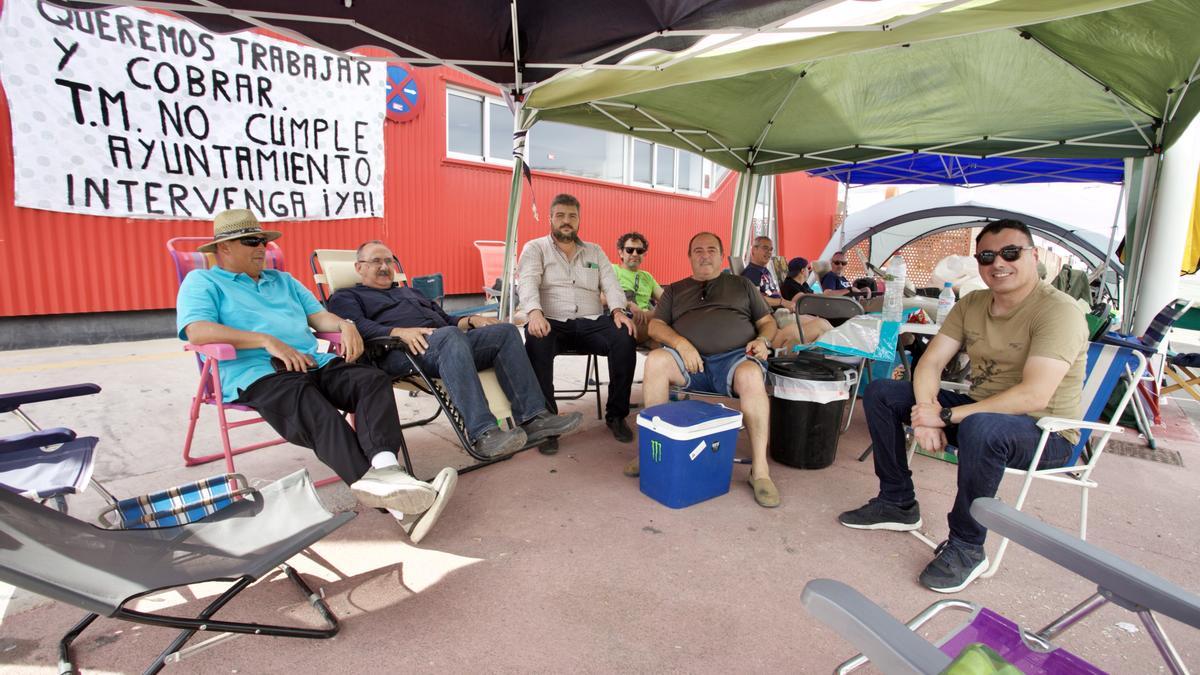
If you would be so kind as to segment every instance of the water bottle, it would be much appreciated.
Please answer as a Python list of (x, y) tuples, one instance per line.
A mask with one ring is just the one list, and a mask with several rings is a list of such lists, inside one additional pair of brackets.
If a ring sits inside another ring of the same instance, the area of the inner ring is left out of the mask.
[(887, 270), (882, 316), (884, 321), (899, 322), (903, 319), (903, 302), (906, 279), (906, 265), (902, 256), (896, 255)]
[(936, 323), (939, 325), (943, 324), (955, 304), (956, 299), (951, 282), (945, 282), (943, 288), (938, 297), (936, 317)]

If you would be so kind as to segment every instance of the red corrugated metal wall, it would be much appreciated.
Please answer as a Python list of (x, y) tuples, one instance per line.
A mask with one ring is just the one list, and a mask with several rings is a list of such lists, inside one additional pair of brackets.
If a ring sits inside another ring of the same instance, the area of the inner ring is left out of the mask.
[[(385, 218), (273, 223), (286, 234), (281, 240), (288, 270), (311, 286), (307, 257), (314, 248), (353, 248), (366, 239), (381, 239), (393, 246), (411, 275), (443, 272), (448, 294), (479, 292), (483, 281), (474, 239), (503, 239), (511, 172), (507, 168), (445, 158), (445, 83), (478, 88), (478, 84), (453, 70), (417, 69), (415, 77), (427, 99), (421, 116), (408, 123), (386, 122)], [(207, 221), (148, 220), (74, 215), (14, 207), (10, 118), (6, 98), (0, 115), (0, 316), (34, 315), (169, 308), (174, 306), (176, 283), (165, 249), (166, 239), (183, 235), (212, 235)], [(708, 198), (685, 196), (567, 176), (534, 172), (533, 189), (543, 216), (539, 224), (532, 219), (529, 186), (524, 191), (519, 233), (521, 243), (546, 232), (545, 212), (550, 199), (559, 192), (570, 192), (582, 200), (582, 237), (601, 244), (615, 258), (615, 237), (628, 230), (641, 230), (652, 242), (646, 268), (665, 282), (688, 274), (686, 242), (694, 232), (709, 228), (728, 237), (734, 182), (729, 179)], [(821, 214), (834, 208), (835, 194), (821, 185), (830, 181), (787, 181), (779, 204), (795, 205), (795, 215), (780, 223), (784, 242), (812, 228), (828, 238), (828, 217)]]
[(801, 172), (776, 176), (777, 212), (778, 226), (781, 241), (777, 243), (777, 254), (789, 258), (802, 256), (812, 260), (819, 255), (835, 230), (838, 193), (838, 182), (829, 179), (813, 177)]

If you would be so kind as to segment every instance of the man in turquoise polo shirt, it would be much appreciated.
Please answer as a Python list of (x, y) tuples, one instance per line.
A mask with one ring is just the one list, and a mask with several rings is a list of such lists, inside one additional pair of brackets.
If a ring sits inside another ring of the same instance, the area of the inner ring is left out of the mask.
[[(362, 354), (363, 342), (355, 324), (324, 310), (312, 294), (288, 273), (264, 268), (267, 243), (281, 236), (280, 232), (263, 230), (251, 210), (237, 209), (219, 213), (214, 222), (214, 239), (198, 248), (202, 252), (216, 254), (217, 266), (188, 273), (180, 287), (177, 302), (177, 325), (180, 337), (194, 344), (229, 343), (237, 349), (236, 358), (220, 363), (220, 383), (224, 401), (253, 407), (279, 434), (292, 443), (310, 448), (347, 483), (362, 505), (390, 510), (416, 542), (422, 538), (440, 513), (456, 482), (455, 469), (447, 468), (429, 485), (403, 472), (395, 455), (403, 440), (390, 378), (375, 367), (353, 363)], [(344, 357), (320, 352), (312, 330), (341, 333)], [(341, 410), (355, 413), (356, 424), (353, 428), (342, 416)]]
[(648, 324), (653, 315), (651, 300), (656, 301), (662, 296), (663, 290), (650, 273), (641, 268), (648, 250), (648, 241), (640, 232), (630, 232), (619, 236), (617, 243), (618, 256), (621, 263), (614, 263), (613, 268), (626, 296), (627, 306), (637, 330), (636, 337), (638, 344), (643, 344), (649, 341)]

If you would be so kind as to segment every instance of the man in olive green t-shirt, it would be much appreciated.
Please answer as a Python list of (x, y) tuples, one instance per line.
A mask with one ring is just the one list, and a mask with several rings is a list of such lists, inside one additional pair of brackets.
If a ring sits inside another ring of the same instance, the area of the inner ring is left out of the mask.
[[(976, 239), (976, 258), (986, 289), (970, 293), (957, 303), (920, 360), (911, 382), (876, 380), (866, 389), (864, 404), (881, 491), (863, 507), (840, 514), (840, 523), (854, 529), (916, 530), (922, 523), (907, 458), (903, 425), (911, 424), (916, 442), (929, 451), (939, 451), (950, 442), (958, 447), (958, 490), (953, 508), (948, 517), (949, 535), (918, 579), (931, 590), (948, 593), (960, 591), (989, 567), (983, 546), (987, 530), (968, 513), (974, 498), (995, 496), (1006, 467), (1028, 468), (1041, 437), (1036, 419), (1045, 416), (1079, 418), (1088, 336), (1085, 316), (1072, 298), (1041, 281), (1037, 273), (1038, 256), (1029, 229), (1020, 221), (1005, 219), (985, 225)], [(971, 360), (971, 387), (968, 395), (940, 390), (940, 372), (963, 347)], [(1038, 465), (1042, 468), (1063, 466), (1079, 436), (1074, 430), (1051, 434)]]
[(652, 300), (656, 301), (663, 295), (663, 289), (649, 273), (641, 268), (648, 250), (648, 240), (640, 232), (630, 232), (619, 236), (617, 243), (617, 250), (620, 263), (613, 263), (613, 269), (626, 295), (627, 306), (637, 330), (636, 339), (640, 345), (649, 341), (648, 324), (653, 315)]

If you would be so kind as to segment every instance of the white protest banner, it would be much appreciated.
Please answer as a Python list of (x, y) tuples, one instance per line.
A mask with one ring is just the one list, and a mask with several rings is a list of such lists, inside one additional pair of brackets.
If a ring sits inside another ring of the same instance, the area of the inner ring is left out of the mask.
[(384, 166), (383, 125), (386, 66), (247, 32), (219, 35), (175, 17), (133, 8), (71, 10), (35, 0), (4, 0), (0, 24), (0, 74), (11, 110), (17, 207), (121, 217), (208, 219), (228, 208), (250, 208), (264, 220), (333, 219), (382, 216)]

